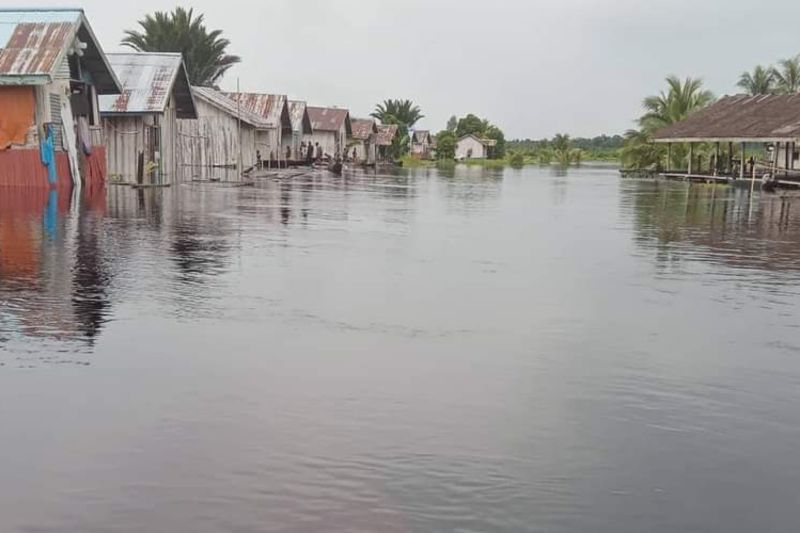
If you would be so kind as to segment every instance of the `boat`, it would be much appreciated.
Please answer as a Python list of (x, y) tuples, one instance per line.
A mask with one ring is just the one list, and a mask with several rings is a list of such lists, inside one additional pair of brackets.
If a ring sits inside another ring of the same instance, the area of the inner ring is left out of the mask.
[(335, 161), (337, 162), (331, 162), (328, 166), (328, 171), (336, 175), (337, 175), (341, 176), (343, 171), (343, 163), (339, 161)]

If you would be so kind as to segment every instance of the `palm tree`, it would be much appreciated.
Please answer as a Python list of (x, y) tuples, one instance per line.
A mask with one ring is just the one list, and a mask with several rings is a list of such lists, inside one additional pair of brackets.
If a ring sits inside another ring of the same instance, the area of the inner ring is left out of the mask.
[(682, 82), (677, 76), (668, 76), (666, 80), (668, 87), (666, 92), (662, 91), (659, 95), (650, 96), (644, 99), (643, 104), (645, 113), (639, 120), (639, 125), (645, 133), (650, 134), (659, 129), (685, 119), (689, 114), (710, 104), (714, 99), (713, 93), (702, 89), (703, 80), (696, 78), (687, 78)]
[(774, 68), (772, 72), (773, 78), (775, 82), (775, 87), (780, 94), (797, 94), (800, 90), (800, 55), (779, 61), (779, 68)]
[(206, 86), (215, 86), (229, 68), (241, 61), (239, 56), (225, 54), (230, 41), (222, 36), (221, 30), (208, 31), (203, 23), (204, 15), (194, 16), (193, 9), (186, 10), (177, 6), (173, 12), (156, 12), (137, 22), (143, 31), (127, 30), (121, 44), (141, 52), (182, 52), (190, 81), (193, 85)]
[(396, 123), (404, 126), (409, 129), (413, 127), (420, 119), (424, 118), (419, 107), (413, 104), (412, 100), (395, 100), (389, 99), (377, 105), (375, 111), (370, 115), (384, 123)]
[(753, 72), (743, 72), (737, 85), (748, 94), (753, 95), (759, 95), (772, 94), (774, 90), (775, 81), (773, 68), (767, 68), (759, 65), (754, 68)]
[[(627, 132), (625, 145), (622, 151), (623, 164), (629, 168), (644, 169), (658, 167), (666, 154), (664, 148), (651, 143), (651, 136), (655, 131), (685, 119), (692, 113), (707, 106), (715, 99), (710, 91), (704, 90), (702, 80), (694, 78), (687, 78), (682, 81), (676, 76), (666, 77), (667, 89), (659, 94), (645, 98), (643, 102), (644, 113), (638, 121), (640, 129)], [(673, 151), (673, 161), (681, 161), (685, 159), (687, 151), (683, 145), (677, 145)]]

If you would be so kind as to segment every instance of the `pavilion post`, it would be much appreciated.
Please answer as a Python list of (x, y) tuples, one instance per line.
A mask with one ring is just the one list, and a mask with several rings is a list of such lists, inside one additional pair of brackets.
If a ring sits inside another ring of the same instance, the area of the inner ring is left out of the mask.
[(740, 179), (744, 179), (745, 154), (746, 144), (742, 141), (741, 146), (740, 171)]
[(730, 177), (734, 177), (732, 176), (733, 170), (733, 142), (729, 142), (728, 145), (728, 158), (727, 173)]
[(714, 166), (713, 170), (713, 174), (715, 177), (718, 173), (720, 169), (720, 162), (719, 164), (721, 153), (721, 143), (717, 141), (716, 146), (716, 152)]
[(688, 166), (688, 174), (691, 175), (693, 171), (694, 151), (694, 144), (690, 143), (689, 157)]
[(672, 158), (672, 142), (668, 143), (667, 155), (667, 159), (665, 169), (666, 173), (670, 171), (670, 169)]

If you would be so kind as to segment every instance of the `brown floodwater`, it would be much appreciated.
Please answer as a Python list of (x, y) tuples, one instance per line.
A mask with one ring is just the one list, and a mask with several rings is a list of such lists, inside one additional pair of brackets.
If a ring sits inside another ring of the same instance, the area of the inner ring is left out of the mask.
[(0, 190), (0, 531), (13, 533), (112, 532), (575, 532), (791, 532), (800, 521), (800, 195), (754, 193), (745, 188), (621, 180), (612, 167), (589, 166), (564, 172), (545, 168), (497, 171), (468, 168), (261, 180), (251, 187), (206, 182), (144, 192), (113, 186), (104, 194), (76, 198), (45, 192)]

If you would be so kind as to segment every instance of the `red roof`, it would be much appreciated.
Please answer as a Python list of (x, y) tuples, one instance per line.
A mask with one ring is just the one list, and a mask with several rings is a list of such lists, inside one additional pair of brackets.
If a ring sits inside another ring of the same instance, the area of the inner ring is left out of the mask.
[(350, 127), (349, 111), (345, 109), (335, 108), (314, 107), (308, 106), (307, 111), (312, 124), (313, 131), (340, 131), (344, 125), (349, 133)]

